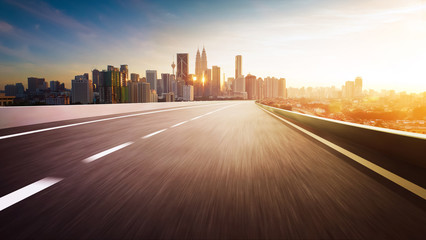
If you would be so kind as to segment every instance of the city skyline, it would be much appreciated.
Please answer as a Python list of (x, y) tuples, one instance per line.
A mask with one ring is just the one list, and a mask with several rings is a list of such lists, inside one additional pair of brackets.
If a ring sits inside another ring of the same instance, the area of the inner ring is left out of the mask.
[[(395, 1), (391, 3), (369, 2), (363, 1), (340, 3), (332, 1), (313, 2), (309, 1), (291, 2), (251, 2), (244, 4), (240, 1), (229, 3), (183, 2), (179, 4), (167, 1), (136, 3), (111, 1), (110, 5), (97, 3), (78, 3), (73, 6), (69, 3), (57, 3), (45, 1), (1, 1), (0, 36), (0, 88), (7, 84), (25, 81), (28, 76), (43, 77), (48, 81), (57, 80), (70, 87), (73, 76), (109, 65), (129, 64), (129, 72), (142, 74), (151, 69), (161, 73), (172, 73), (170, 65), (176, 58), (176, 53), (188, 53), (189, 74), (194, 73), (196, 51), (204, 46), (208, 52), (208, 67), (219, 66), (226, 78), (234, 76), (234, 56), (243, 54), (243, 75), (286, 77), (288, 87), (314, 86), (341, 86), (341, 82), (353, 80), (358, 75), (366, 81), (365, 89), (393, 89), (398, 91), (421, 92), (426, 89), (426, 75), (421, 64), (426, 61), (426, 49), (421, 47), (426, 39), (426, 4), (422, 1)], [(115, 7), (129, 14), (119, 14), (111, 11)]]

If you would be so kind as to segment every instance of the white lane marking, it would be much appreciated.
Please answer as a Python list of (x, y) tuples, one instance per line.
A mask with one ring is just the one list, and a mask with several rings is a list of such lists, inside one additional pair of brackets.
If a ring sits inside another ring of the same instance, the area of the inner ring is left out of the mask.
[(188, 122), (189, 121), (185, 121), (178, 123), (170, 127), (173, 128), (179, 126)]
[(47, 177), (24, 187), (6, 195), (0, 198), (0, 211), (1, 211), (27, 198), (63, 180), (63, 179), (59, 178), (55, 178)]
[(101, 152), (85, 159), (84, 158), (83, 162), (88, 163), (89, 163), (98, 159), (102, 157), (112, 153), (130, 145), (134, 143), (135, 142), (128, 142), (123, 144), (122, 144), (104, 151)]
[(167, 130), (168, 129), (164, 129), (157, 131), (147, 135), (141, 138), (144, 139), (145, 139), (153, 136)]
[(261, 109), (265, 112), (274, 116), (280, 120), (288, 124), (311, 137), (328, 146), (348, 157), (371, 170), (404, 188), (422, 198), (426, 200), (426, 189), (423, 188), (395, 174), (357, 155), (341, 147), (302, 128), (286, 120), (281, 117), (262, 108)]
[(223, 107), (213, 111), (207, 113), (193, 118), (188, 121), (190, 121), (198, 119), (208, 115), (222, 110), (233, 106), (241, 104), (242, 103), (239, 103), (235, 104)]
[(185, 107), (154, 111), (141, 113), (126, 115), (95, 120), (65, 125), (47, 128), (35, 130), (24, 132), (13, 134), (8, 135), (0, 136), (0, 140), (15, 137), (31, 134), (42, 132), (59, 129), (64, 128), (72, 127), (82, 125), (99, 122), (112, 120), (131, 117), (145, 115), (164, 112), (180, 110), (185, 109), (197, 108), (202, 107), (206, 107), (224, 104), (225, 103), (219, 103), (215, 104), (208, 104), (204, 105), (196, 106)]

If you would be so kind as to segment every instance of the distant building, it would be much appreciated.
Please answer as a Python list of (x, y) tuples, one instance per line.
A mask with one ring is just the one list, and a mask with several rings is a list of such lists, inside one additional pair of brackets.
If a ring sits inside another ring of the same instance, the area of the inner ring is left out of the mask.
[(256, 85), (257, 80), (256, 76), (249, 74), (245, 77), (245, 86), (248, 98), (249, 99), (257, 99), (257, 90)]
[(194, 89), (192, 85), (186, 85), (184, 86), (183, 87), (183, 101), (193, 101), (194, 99)]
[(145, 82), (141, 82), (140, 84), (142, 92), (141, 90), (141, 94), (142, 93), (140, 96), (141, 98), (141, 102), (144, 103), (151, 102), (151, 90), (150, 83)]
[(149, 82), (151, 90), (153, 90), (157, 91), (157, 71), (155, 70), (146, 70), (146, 79), (148, 84)]
[(188, 78), (189, 70), (188, 65), (188, 53), (178, 53), (177, 56), (177, 78), (178, 80), (182, 80), (186, 83), (184, 84), (188, 84), (189, 79)]
[(139, 74), (133, 73), (131, 73), (131, 82), (139, 82)]
[(45, 88), (45, 79), (43, 78), (29, 77), (28, 80), (28, 90), (30, 93), (31, 94), (36, 94), (37, 90), (44, 90)]
[(220, 67), (216, 66), (212, 66), (211, 89), (211, 96), (216, 97), (220, 95), (220, 75), (221, 77), (220, 71)]
[(66, 105), (70, 104), (70, 100), (68, 96), (64, 95), (54, 96), (55, 95), (51, 95), (46, 98), (46, 104), (49, 105)]
[(92, 87), (94, 92), (99, 92), (99, 86), (100, 78), (100, 74), (99, 70), (95, 69), (93, 70), (92, 71), (92, 82), (93, 86)]
[(0, 106), (5, 106), (12, 105), (14, 101), (15, 96), (5, 96), (5, 94), (4, 93), (0, 93)]
[(16, 83), (15, 86), (16, 94), (16, 98), (21, 98), (21, 99), (25, 98), (26, 94), (25, 96), (25, 89), (23, 84), (21, 83)]
[(163, 93), (167, 93), (172, 92), (171, 85), (171, 83), (170, 74), (166, 73), (162, 73), (161, 76), (162, 85), (163, 89)]
[(345, 97), (350, 99), (354, 98), (355, 89), (354, 82), (354, 81), (346, 81), (344, 90), (345, 92)]
[(356, 98), (362, 97), (362, 78), (360, 77), (356, 77), (355, 82), (355, 94), (354, 92), (355, 97), (358, 97)]
[(234, 93), (239, 93), (246, 92), (245, 80), (244, 75), (239, 75), (234, 81), (234, 85), (233, 83), (234, 89)]
[(92, 84), (90, 80), (88, 79), (88, 75), (77, 75), (73, 81), (72, 79), (72, 102), (73, 104), (78, 103), (85, 104), (92, 103), (92, 93), (93, 95), (92, 88)]
[(5, 86), (5, 96), (16, 96), (17, 92), (16, 94), (16, 85), (8, 84), (6, 85)]
[(241, 74), (242, 76), (242, 57), (241, 55), (237, 55), (235, 58), (235, 79), (237, 79)]

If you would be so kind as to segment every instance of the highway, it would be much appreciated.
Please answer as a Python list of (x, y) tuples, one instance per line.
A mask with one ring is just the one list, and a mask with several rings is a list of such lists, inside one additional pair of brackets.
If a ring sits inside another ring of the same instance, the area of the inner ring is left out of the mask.
[[(426, 239), (426, 223), (425, 200), (402, 189), (398, 186), (294, 127), (267, 113), (251, 101), (225, 101), (208, 104), (195, 103), (159, 111), (154, 109), (136, 113), (122, 113), (112, 116), (104, 116), (55, 122), (0, 130), (0, 235), (2, 239), (254, 239)], [(420, 183), (423, 184), (426, 174), (420, 174)]]

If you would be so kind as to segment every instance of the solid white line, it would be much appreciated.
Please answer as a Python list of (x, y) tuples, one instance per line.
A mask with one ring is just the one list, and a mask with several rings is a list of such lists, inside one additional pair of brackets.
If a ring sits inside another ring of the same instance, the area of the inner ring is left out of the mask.
[(59, 182), (64, 179), (59, 178), (55, 178), (47, 177), (24, 187), (6, 195), (0, 198), (0, 211), (1, 211), (27, 198)]
[(122, 144), (104, 151), (101, 152), (85, 159), (84, 158), (83, 162), (88, 163), (89, 163), (98, 159), (109, 154), (119, 150), (130, 145), (134, 143), (135, 142), (128, 142), (123, 144)]
[(147, 135), (141, 138), (144, 139), (145, 139), (160, 133), (167, 130), (168, 129), (164, 129), (157, 131)]
[(185, 109), (197, 108), (202, 107), (206, 107), (223, 104), (225, 103), (218, 103), (216, 104), (209, 104), (197, 106), (185, 107), (169, 109), (146, 112), (134, 114), (126, 115), (95, 120), (65, 125), (47, 128), (35, 130), (24, 132), (13, 134), (8, 135), (0, 136), (0, 140), (15, 137), (31, 134), (42, 132), (59, 129), (64, 128), (72, 127), (82, 125), (99, 122), (112, 120), (131, 117), (145, 115), (164, 112), (180, 110)]
[(188, 122), (189, 121), (185, 121), (178, 123), (170, 127), (173, 128), (179, 126)]
[(262, 108), (260, 108), (267, 113), (272, 115), (284, 122), (315, 139), (339, 152), (355, 161), (389, 180), (404, 188), (422, 198), (426, 200), (426, 189), (423, 188), (395, 174), (357, 155), (341, 147), (304, 129), (286, 120), (281, 117)]

